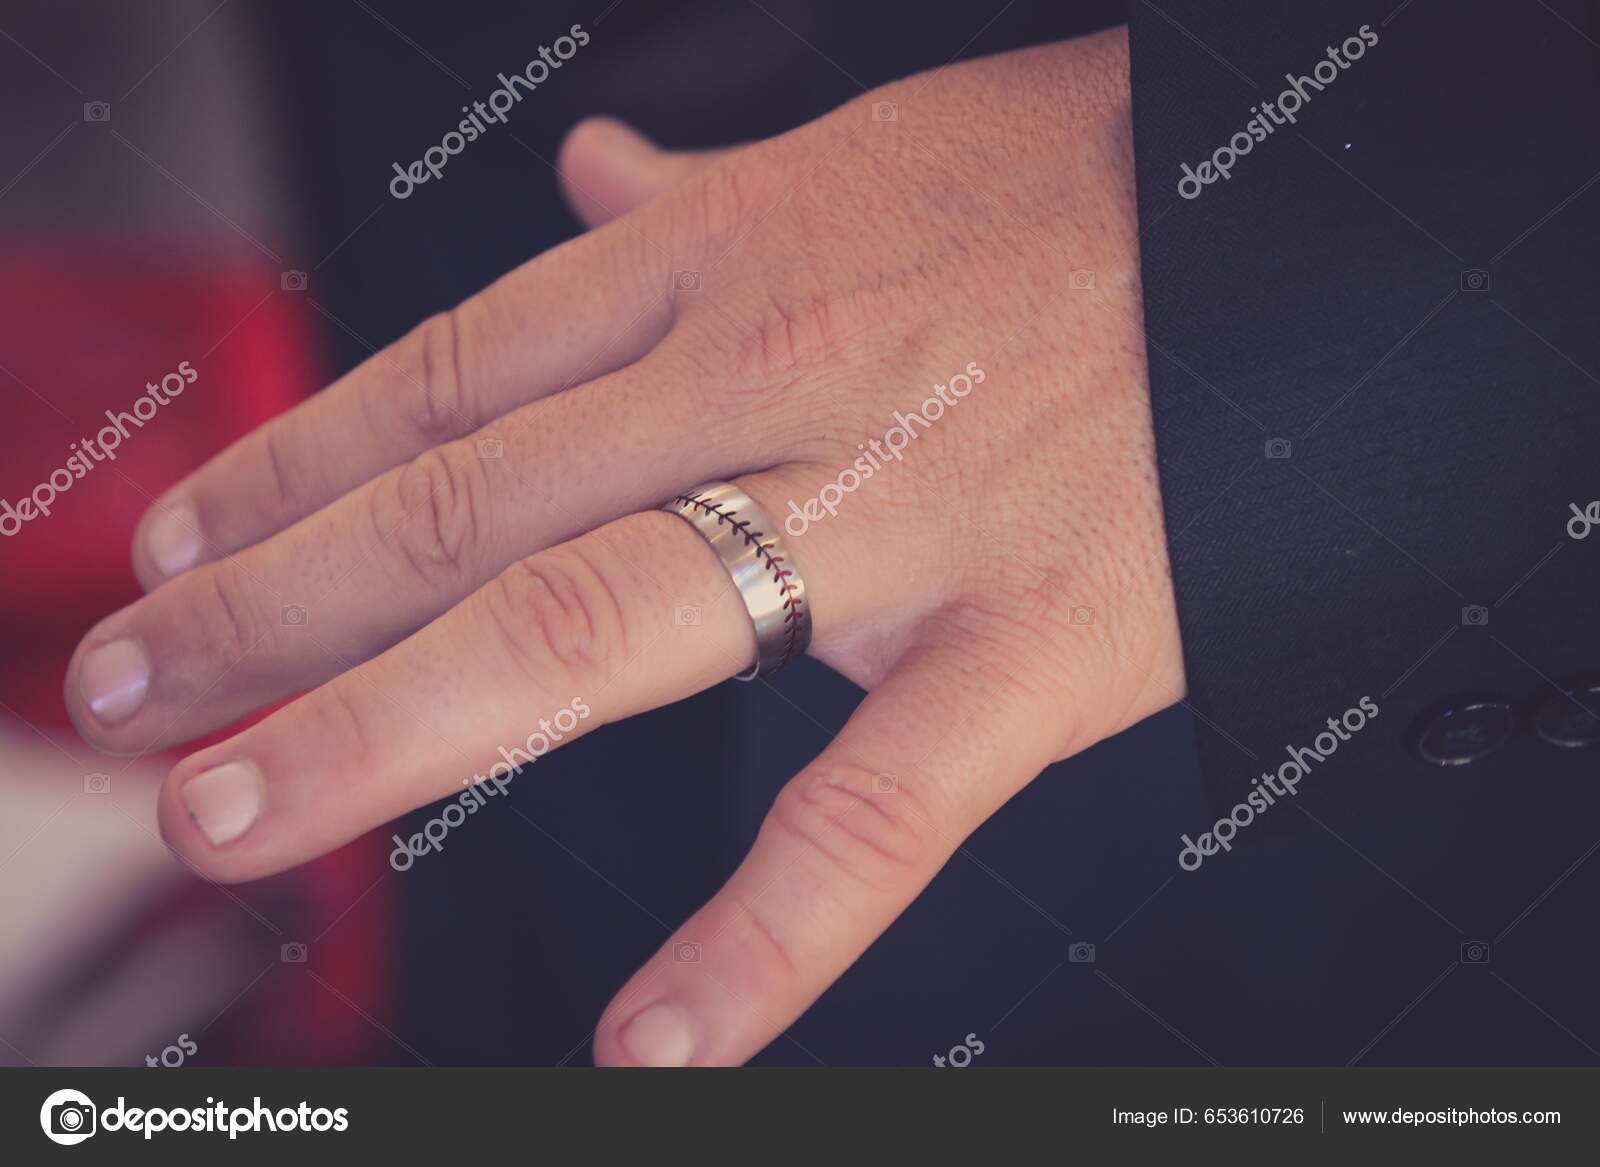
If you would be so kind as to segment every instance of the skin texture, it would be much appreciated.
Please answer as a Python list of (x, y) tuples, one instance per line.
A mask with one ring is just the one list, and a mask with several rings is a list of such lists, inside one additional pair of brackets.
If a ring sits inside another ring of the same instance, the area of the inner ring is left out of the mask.
[[(169, 845), (217, 880), (254, 879), (307, 860), (410, 809), (452, 793), (577, 697), (593, 712), (561, 740), (695, 692), (745, 668), (755, 647), (748, 619), (715, 555), (684, 522), (650, 508), (700, 481), (733, 478), (779, 519), (839, 477), (860, 452), (972, 363), (985, 375), (904, 451), (788, 545), (813, 602), (816, 656), (870, 692), (845, 730), (782, 791), (752, 851), (726, 884), (619, 993), (598, 1024), (595, 1053), (602, 1064), (737, 1064), (773, 1040), (894, 920), (974, 828), (1042, 769), (1180, 699), (1184, 684), (1152, 446), (1141, 319), (1125, 32), (961, 64), (891, 85), (779, 138), (710, 154), (669, 155), (606, 119), (577, 126), (560, 159), (568, 196), (592, 231), (524, 265), (205, 465), (152, 507), (135, 538), (135, 565), (150, 594), (89, 632), (69, 669), (66, 700), (83, 735), (102, 750), (129, 751), (190, 740), (282, 696), (310, 691), (253, 728), (183, 760), (162, 789), (158, 815)], [(96, 713), (84, 689), (114, 682), (123, 697)], [(142, 658), (150, 672), (142, 687), (126, 671)]]

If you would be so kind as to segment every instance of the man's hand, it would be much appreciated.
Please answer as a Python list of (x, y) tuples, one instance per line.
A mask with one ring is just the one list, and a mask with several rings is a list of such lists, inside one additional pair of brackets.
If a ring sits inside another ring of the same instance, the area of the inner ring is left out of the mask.
[(215, 458), (153, 505), (136, 536), (135, 567), (152, 592), (89, 633), (69, 669), (66, 700), (85, 738), (112, 752), (184, 742), (303, 689), (311, 692), (250, 729), (181, 762), (161, 792), (159, 818), (170, 845), (215, 879), (250, 880), (308, 860), (406, 811), (454, 792), (576, 697), (593, 712), (562, 739), (680, 698), (745, 669), (754, 655), (751, 623), (717, 556), (685, 522), (650, 508), (703, 480), (734, 479), (778, 519), (812, 599), (816, 656), (871, 691), (842, 733), (782, 792), (744, 864), (612, 1001), (594, 1039), (601, 1063), (710, 1064), (744, 1061), (789, 1025), (918, 894), (969, 832), (1042, 769), (1180, 698), (1183, 680), (1152, 447), (1140, 307), (1125, 34), (1119, 31), (944, 69), (878, 90), (786, 136), (714, 155), (665, 155), (612, 122), (580, 125), (562, 155), (569, 196), (595, 229), (514, 271)]

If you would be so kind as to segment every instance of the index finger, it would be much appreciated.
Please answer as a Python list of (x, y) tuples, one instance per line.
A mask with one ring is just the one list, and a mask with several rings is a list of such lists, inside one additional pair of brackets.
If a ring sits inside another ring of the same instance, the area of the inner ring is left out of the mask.
[(381, 473), (441, 443), (463, 436), (516, 407), (624, 366), (646, 353), (664, 335), (670, 320), (668, 261), (635, 230), (618, 228), (581, 236), (523, 265), (456, 307), (430, 318), (307, 401), (242, 438), (168, 491), (142, 518), (134, 540), (134, 571), (147, 590), (204, 562), (219, 559), (279, 531)]

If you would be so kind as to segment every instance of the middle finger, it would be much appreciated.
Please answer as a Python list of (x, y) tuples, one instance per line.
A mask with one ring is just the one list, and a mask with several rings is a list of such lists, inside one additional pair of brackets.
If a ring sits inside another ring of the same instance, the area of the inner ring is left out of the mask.
[(721, 448), (716, 438), (726, 427), (707, 427), (665, 389), (672, 360), (653, 356), (597, 381), (526, 407), (473, 436), (446, 444), (360, 488), (262, 543), (175, 579), (95, 627), (79, 646), (67, 673), (66, 702), (79, 731), (96, 747), (115, 753), (136, 752), (189, 740), (232, 722), (256, 708), (316, 685), (371, 657), (443, 612), (516, 560), (697, 483), (764, 463), (762, 440), (745, 429), (738, 451)]

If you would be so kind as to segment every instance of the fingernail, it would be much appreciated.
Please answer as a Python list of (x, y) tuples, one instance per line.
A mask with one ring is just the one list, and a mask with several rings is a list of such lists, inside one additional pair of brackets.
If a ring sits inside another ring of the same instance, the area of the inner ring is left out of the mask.
[(258, 767), (250, 761), (237, 761), (224, 764), (200, 773), (179, 789), (180, 798), (188, 812), (213, 846), (221, 846), (242, 836), (258, 818), (264, 799), (264, 780)]
[(132, 716), (143, 703), (148, 689), (150, 670), (145, 654), (138, 644), (128, 639), (118, 639), (94, 649), (84, 657), (80, 671), (80, 689), (83, 699), (100, 722), (107, 725), (116, 724)]
[(635, 1016), (620, 1032), (619, 1041), (630, 1059), (637, 1065), (651, 1067), (680, 1067), (688, 1065), (694, 1054), (695, 1039), (688, 1016), (680, 1007), (664, 1002), (651, 1005)]
[(163, 575), (169, 578), (189, 569), (199, 560), (201, 547), (198, 531), (198, 517), (193, 507), (186, 503), (159, 510), (150, 521), (144, 538), (146, 553)]

